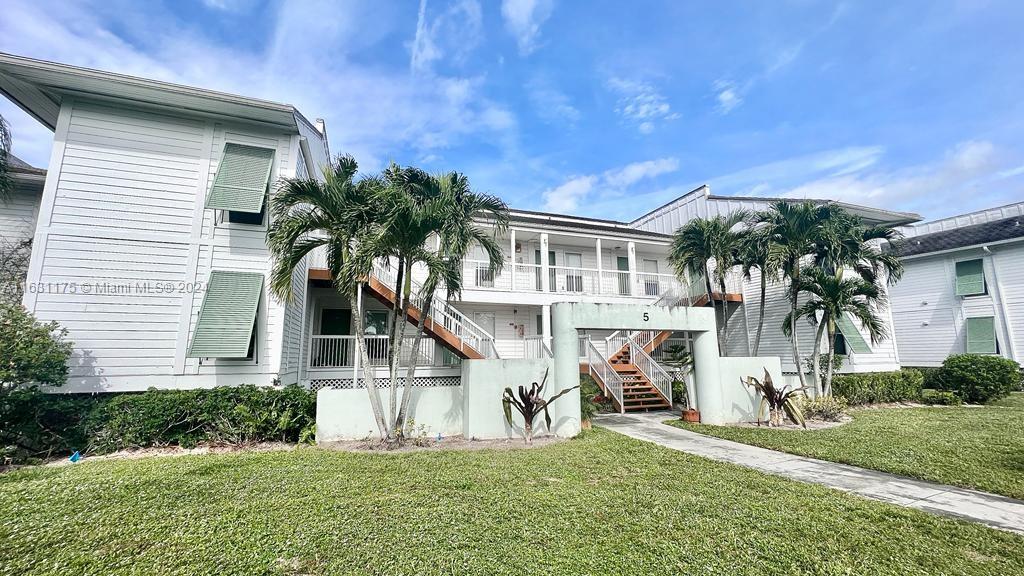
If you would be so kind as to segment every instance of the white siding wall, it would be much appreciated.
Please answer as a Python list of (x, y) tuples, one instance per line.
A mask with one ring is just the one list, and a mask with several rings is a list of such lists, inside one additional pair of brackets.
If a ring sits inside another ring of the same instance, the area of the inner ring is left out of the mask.
[[(68, 99), (61, 110), (42, 205), (29, 279), (49, 289), (26, 295), (25, 304), (44, 320), (57, 320), (68, 328), (75, 347), (71, 376), (63, 391), (140, 390), (150, 387), (194, 387), (246, 383), (267, 384), (281, 372), (296, 380), (302, 314), (286, 307), (264, 291), (258, 322), (259, 337), (258, 362), (200, 361), (184, 357), (204, 294), (189, 292), (189, 285), (196, 282), (204, 287), (212, 269), (270, 272), (264, 228), (235, 225), (214, 225), (212, 211), (202, 208), (225, 140), (274, 148), (276, 152), (272, 180), (294, 174), (298, 135)], [(300, 307), (306, 273), (296, 284)], [(170, 283), (172, 291), (159, 290), (157, 283)], [(149, 283), (147, 292), (137, 283)]]
[[(1021, 351), (1024, 344), (1024, 242), (992, 246), (990, 255), (979, 249), (962, 250), (950, 253), (904, 260), (905, 272), (901, 281), (890, 290), (900, 359), (905, 366), (939, 366), (948, 355), (966, 352), (965, 320), (972, 317), (993, 316), (996, 320), (996, 335), (1002, 355), (1021, 361)], [(955, 296), (955, 262), (974, 258), (984, 259), (987, 294), (965, 297)]]
[(0, 242), (8, 244), (15, 244), (33, 237), (39, 210), (41, 191), (41, 186), (30, 186), (22, 184), (17, 184), (12, 191), (11, 197), (7, 203), (0, 202)]

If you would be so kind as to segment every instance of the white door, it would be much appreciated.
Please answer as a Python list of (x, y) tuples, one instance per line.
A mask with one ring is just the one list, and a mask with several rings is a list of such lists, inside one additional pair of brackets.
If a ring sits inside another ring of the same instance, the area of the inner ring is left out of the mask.
[(660, 293), (660, 289), (658, 273), (658, 261), (655, 259), (643, 259), (642, 264), (644, 276), (643, 281), (645, 294), (649, 296), (658, 296)]

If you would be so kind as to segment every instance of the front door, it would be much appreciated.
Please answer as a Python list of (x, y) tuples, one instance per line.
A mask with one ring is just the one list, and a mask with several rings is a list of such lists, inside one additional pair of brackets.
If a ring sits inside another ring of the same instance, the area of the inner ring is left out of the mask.
[(660, 295), (660, 289), (658, 273), (658, 261), (655, 259), (643, 259), (643, 270), (645, 274), (644, 280), (645, 294), (648, 296), (656, 296)]
[(618, 273), (618, 289), (620, 295), (630, 295), (629, 284), (629, 262), (628, 257), (619, 256), (616, 260)]
[(566, 252), (564, 255), (566, 270), (566, 291), (571, 292), (583, 292), (582, 261), (582, 254)]
[[(353, 359), (354, 350), (349, 348), (353, 341), (349, 338), (321, 338), (318, 345), (313, 350), (315, 356), (313, 360), (313, 366), (350, 366)], [(351, 332), (351, 309), (323, 308), (320, 315), (319, 336), (349, 336)]]

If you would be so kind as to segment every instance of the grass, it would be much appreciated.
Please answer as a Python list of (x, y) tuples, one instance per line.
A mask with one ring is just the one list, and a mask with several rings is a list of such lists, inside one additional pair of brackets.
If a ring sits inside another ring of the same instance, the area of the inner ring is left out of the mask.
[(305, 448), (294, 451), (82, 462), (72, 466), (25, 469), (0, 476), (0, 574), (591, 574), (686, 573), (772, 575), (777, 574), (1024, 574), (1024, 538), (957, 520), (930, 515), (675, 452), (597, 428), (578, 439), (531, 450), (439, 451), (398, 454), (352, 454)]
[(688, 424), (672, 420), (672, 425), (709, 435), (795, 454), (854, 465), (937, 482), (982, 490), (1024, 500), (1024, 393), (1014, 393), (1010, 397), (983, 407), (890, 408), (856, 410), (850, 423), (834, 428), (812, 431), (727, 427)]

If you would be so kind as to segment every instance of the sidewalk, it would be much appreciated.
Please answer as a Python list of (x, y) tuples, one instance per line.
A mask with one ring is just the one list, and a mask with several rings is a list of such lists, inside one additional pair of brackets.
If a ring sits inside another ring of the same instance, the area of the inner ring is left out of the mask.
[(795, 480), (823, 485), (862, 496), (898, 505), (972, 521), (1024, 535), (1024, 502), (1006, 497), (952, 486), (917, 480), (877, 471), (793, 455), (699, 434), (663, 424), (664, 420), (679, 417), (676, 413), (652, 412), (629, 414), (603, 414), (594, 418), (595, 424), (634, 438), (655, 443), (668, 448), (711, 459), (735, 464)]

